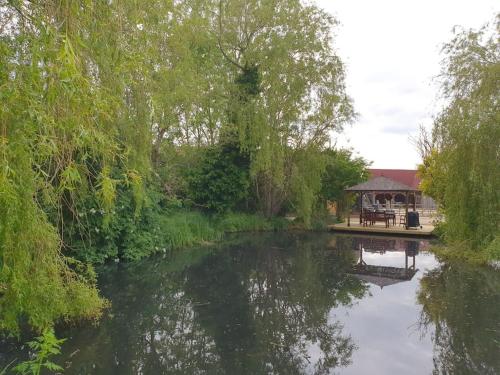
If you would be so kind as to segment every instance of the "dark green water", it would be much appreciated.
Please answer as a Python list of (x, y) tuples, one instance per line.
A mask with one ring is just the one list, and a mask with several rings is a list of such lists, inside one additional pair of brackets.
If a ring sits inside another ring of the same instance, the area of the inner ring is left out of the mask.
[[(430, 374), (500, 374), (500, 272), (484, 268), (453, 264), (441, 264), (427, 251), (429, 243), (419, 240), (340, 236), (324, 233), (288, 234), (251, 234), (230, 238), (225, 244), (187, 250), (133, 264), (117, 264), (101, 269), (99, 282), (103, 294), (112, 301), (112, 307), (98, 326), (85, 325), (58, 329), (58, 336), (67, 338), (62, 354), (54, 360), (66, 368), (65, 374)], [(18, 348), (4, 344), (0, 349), (0, 366), (14, 358), (22, 358), (23, 352)]]

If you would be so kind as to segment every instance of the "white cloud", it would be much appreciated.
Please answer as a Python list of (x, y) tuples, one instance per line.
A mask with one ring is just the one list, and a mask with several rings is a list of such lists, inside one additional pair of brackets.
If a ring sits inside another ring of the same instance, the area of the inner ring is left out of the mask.
[(458, 25), (476, 28), (491, 20), (500, 7), (495, 0), (459, 1), (455, 0), (423, 1), (377, 0), (315, 0), (319, 6), (335, 16), (340, 22), (334, 44), (347, 67), (347, 85), (349, 93), (353, 98), (356, 110), (360, 113), (359, 119), (340, 136), (334, 135), (338, 145), (353, 147), (361, 155), (374, 162), (373, 166), (380, 168), (414, 168), (419, 161), (418, 154), (409, 141), (409, 135), (415, 135), (420, 124), (431, 126), (432, 116), (440, 109), (437, 105), (437, 87), (433, 80), (440, 72), (440, 47), (452, 38), (452, 27)]

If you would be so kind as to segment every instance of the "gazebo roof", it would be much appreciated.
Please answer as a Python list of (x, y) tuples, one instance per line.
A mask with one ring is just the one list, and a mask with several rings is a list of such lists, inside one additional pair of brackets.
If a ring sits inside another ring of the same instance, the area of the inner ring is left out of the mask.
[(358, 184), (345, 189), (347, 191), (363, 192), (364, 191), (376, 191), (381, 192), (385, 191), (396, 192), (419, 191), (414, 188), (399, 182), (383, 176), (379, 176), (371, 179), (363, 183)]
[(415, 274), (417, 270), (394, 267), (369, 265), (365, 265), (357, 264), (350, 273), (359, 279), (381, 287), (387, 286), (398, 283), (411, 280)]
[(417, 170), (390, 169), (371, 169), (371, 168), (367, 170), (370, 172), (370, 178), (374, 178), (379, 176), (383, 176), (404, 184), (414, 188), (414, 189), (418, 189), (421, 181), (418, 175)]

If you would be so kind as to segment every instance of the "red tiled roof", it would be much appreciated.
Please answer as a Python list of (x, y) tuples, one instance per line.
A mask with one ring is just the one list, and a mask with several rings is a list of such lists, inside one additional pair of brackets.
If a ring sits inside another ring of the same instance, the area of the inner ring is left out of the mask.
[(389, 178), (393, 180), (409, 186), (415, 189), (419, 189), (420, 180), (417, 174), (417, 170), (390, 169), (369, 169), (372, 176), (372, 178), (381, 176)]

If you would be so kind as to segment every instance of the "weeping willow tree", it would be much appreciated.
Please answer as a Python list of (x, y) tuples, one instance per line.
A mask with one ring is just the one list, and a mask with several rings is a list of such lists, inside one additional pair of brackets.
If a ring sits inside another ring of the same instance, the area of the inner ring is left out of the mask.
[(496, 248), (496, 256), (500, 258), (499, 226), (500, 222), (500, 133), (500, 14), (493, 23), (484, 27), (480, 31), (466, 30), (458, 32), (452, 41), (444, 46), (443, 82), (442, 87), (444, 96), (448, 103), (435, 121), (431, 142), (432, 146), (424, 157), (424, 162), (420, 169), (423, 179), (423, 187), (426, 192), (439, 200), (446, 216), (445, 236), (448, 241), (455, 243), (465, 243), (473, 249), (486, 248), (489, 244), (491, 249)]
[[(106, 303), (99, 297), (92, 268), (66, 256), (70, 250), (75, 255), (75, 240), (90, 246), (102, 228), (114, 228), (118, 218), (114, 207), (120, 191), (128, 189), (133, 194), (136, 208), (131, 221), (140, 216), (145, 200), (144, 183), (151, 171), (150, 157), (157, 145), (166, 139), (180, 143), (199, 132), (190, 120), (206, 108), (192, 103), (204, 103), (200, 88), (210, 77), (200, 78), (207, 43), (200, 29), (203, 25), (203, 14), (184, 4), (152, 0), (145, 2), (115, 1), (111, 2), (56, 0), (38, 2), (1, 0), (0, 5), (0, 247), (0, 329), (18, 332), (18, 322), (26, 320), (31, 326), (42, 330), (62, 318), (96, 318)], [(104, 217), (97, 223), (88, 219), (89, 207)], [(116, 255), (116, 251), (102, 250), (101, 260)], [(114, 238), (106, 236), (106, 241), (112, 243)], [(217, 117), (212, 109), (210, 116)]]
[(139, 202), (141, 177), (137, 170), (145, 171), (149, 162), (150, 137), (139, 136), (145, 117), (142, 89), (144, 83), (140, 76), (143, 66), (130, 51), (139, 53), (142, 46), (138, 33), (135, 9), (117, 1), (113, 7), (100, 2), (80, 2), (56, 0), (42, 2), (0, 1), (1, 15), (0, 46), (0, 327), (17, 333), (21, 319), (37, 329), (45, 329), (58, 319), (97, 318), (107, 302), (99, 297), (92, 268), (63, 255), (61, 250), (67, 245), (62, 235), (68, 223), (79, 224), (78, 202), (89, 196), (96, 197), (104, 215), (111, 215), (116, 195), (116, 185), (123, 182), (111, 175), (116, 167), (123, 171), (123, 180), (135, 185)]
[(330, 131), (341, 130), (343, 125), (352, 120), (354, 115), (351, 103), (345, 92), (343, 64), (332, 48), (332, 30), (336, 23), (333, 18), (314, 5), (306, 5), (299, 0), (260, 1), (224, 1), (220, 0), (214, 22), (220, 50), (233, 69), (236, 97), (240, 99), (231, 103), (236, 118), (227, 125), (236, 128), (241, 147), (251, 153), (252, 162), (251, 169), (256, 192), (261, 208), (266, 215), (273, 215), (281, 211), (284, 202), (288, 201), (308, 225), (320, 186), (320, 181), (325, 165), (321, 152), (328, 140)]

